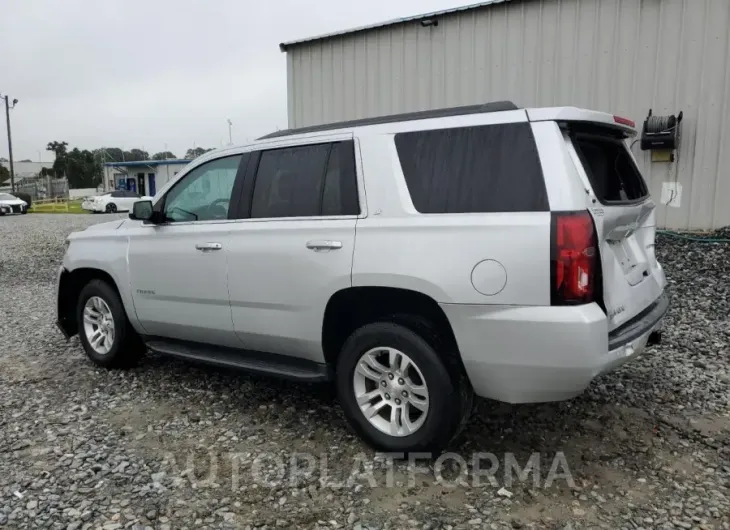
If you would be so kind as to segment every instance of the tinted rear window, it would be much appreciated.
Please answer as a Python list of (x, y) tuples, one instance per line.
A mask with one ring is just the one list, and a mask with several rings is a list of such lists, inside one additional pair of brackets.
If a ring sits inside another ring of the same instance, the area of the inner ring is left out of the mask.
[(394, 137), (401, 165), (414, 206), (420, 213), (458, 213), (548, 211), (549, 205), (539, 158), (530, 125), (526, 123), (517, 123), (400, 133)]
[(648, 189), (644, 180), (632, 159), (625, 145), (620, 139), (590, 135), (575, 134), (572, 139), (577, 152), (597, 197), (601, 202), (631, 202), (643, 199), (648, 195)]
[(354, 154), (354, 144), (351, 140), (342, 142), (308, 145), (277, 149), (262, 152), (256, 175), (252, 200), (251, 217), (262, 218), (317, 216), (357, 215), (359, 211), (356, 170)]

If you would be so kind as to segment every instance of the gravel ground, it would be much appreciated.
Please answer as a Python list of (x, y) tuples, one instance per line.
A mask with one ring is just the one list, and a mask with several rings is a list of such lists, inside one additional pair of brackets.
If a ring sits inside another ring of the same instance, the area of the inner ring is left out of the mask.
[[(85, 357), (77, 339), (66, 342), (54, 326), (56, 272), (67, 233), (113, 217), (87, 215), (32, 215), (0, 218), (0, 527), (73, 529), (284, 528), (547, 528), (554, 529), (613, 528), (673, 528), (730, 529), (730, 246), (660, 236), (656, 249), (668, 275), (673, 302), (662, 343), (625, 368), (596, 380), (582, 396), (568, 402), (530, 406), (510, 406), (481, 401), (463, 440), (444, 461), (421, 461), (422, 472), (374, 454), (350, 433), (329, 387), (292, 384), (185, 364), (152, 355), (139, 367), (128, 372), (96, 369)], [(478, 484), (472, 455), (489, 451), (498, 471)], [(529, 461), (539, 470), (520, 476), (504, 472), (513, 463), (525, 472)], [(470, 464), (461, 469), (459, 456)]]

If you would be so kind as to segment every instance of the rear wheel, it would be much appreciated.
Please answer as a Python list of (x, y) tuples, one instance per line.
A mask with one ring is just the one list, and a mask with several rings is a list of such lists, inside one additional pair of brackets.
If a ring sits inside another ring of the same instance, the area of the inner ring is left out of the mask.
[(117, 210), (117, 206), (113, 203), (111, 203), (106, 206), (106, 212), (109, 213), (115, 213)]
[(134, 366), (147, 349), (140, 338), (131, 326), (128, 320), (118, 293), (105, 281), (96, 279), (89, 282), (81, 291), (77, 304), (77, 319), (80, 339), (88, 357), (97, 365), (108, 368), (124, 368)]
[(421, 335), (408, 328), (392, 322), (377, 322), (360, 327), (346, 341), (338, 361), (337, 374), (337, 390), (342, 407), (353, 429), (369, 444), (379, 450), (393, 452), (425, 452), (442, 450), (457, 434), (471, 409), (471, 389), (467, 380), (453, 364), (443, 361), (447, 352), (440, 352)]

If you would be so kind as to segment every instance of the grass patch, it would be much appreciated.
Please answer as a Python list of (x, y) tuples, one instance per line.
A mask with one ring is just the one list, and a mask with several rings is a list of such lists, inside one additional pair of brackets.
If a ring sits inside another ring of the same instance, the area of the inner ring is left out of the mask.
[(81, 200), (73, 200), (75, 201), (57, 202), (36, 204), (34, 203), (29, 210), (29, 213), (61, 213), (84, 214), (91, 213), (81, 208)]

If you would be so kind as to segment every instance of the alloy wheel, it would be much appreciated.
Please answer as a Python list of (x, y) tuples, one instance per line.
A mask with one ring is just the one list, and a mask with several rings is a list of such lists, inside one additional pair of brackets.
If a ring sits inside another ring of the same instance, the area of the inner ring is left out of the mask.
[(429, 394), (425, 379), (420, 370), (410, 357), (395, 348), (382, 347), (372, 349), (363, 354), (357, 363), (353, 377), (353, 384), (355, 397), (362, 413), (369, 422), (380, 431), (391, 436), (401, 437), (413, 434), (424, 424), (429, 410)]
[(113, 316), (109, 307), (105, 301), (99, 296), (93, 296), (89, 298), (84, 307), (83, 314), (83, 325), (86, 338), (93, 349), (97, 354), (104, 355), (109, 353), (114, 343), (115, 333), (115, 325)]

